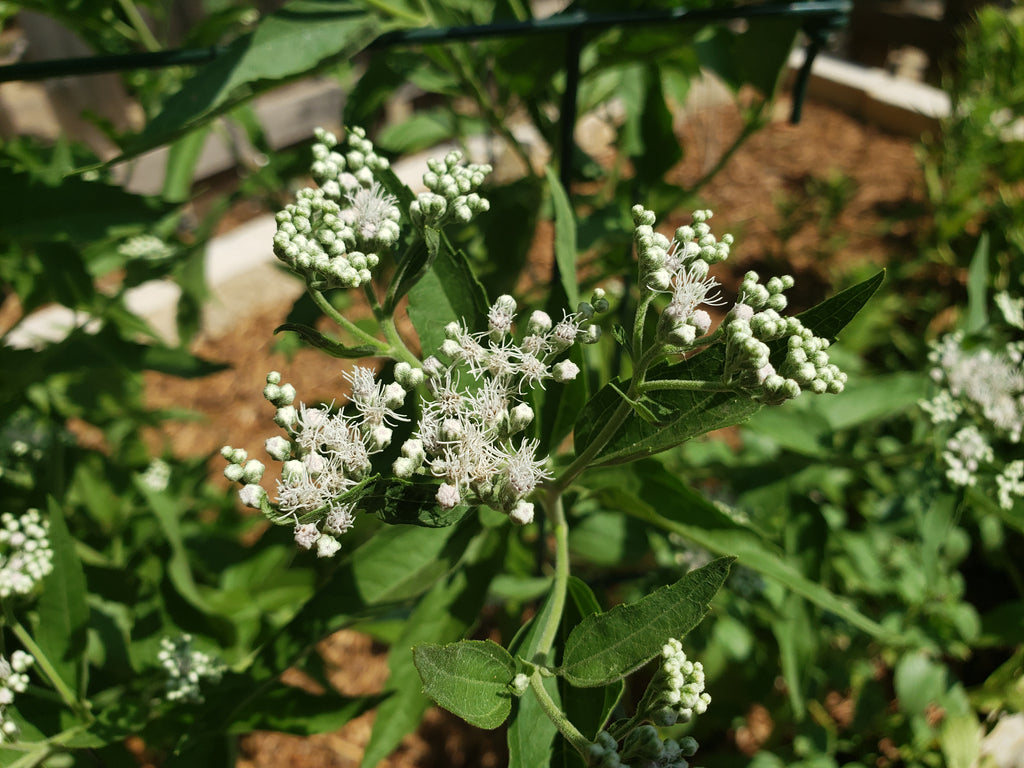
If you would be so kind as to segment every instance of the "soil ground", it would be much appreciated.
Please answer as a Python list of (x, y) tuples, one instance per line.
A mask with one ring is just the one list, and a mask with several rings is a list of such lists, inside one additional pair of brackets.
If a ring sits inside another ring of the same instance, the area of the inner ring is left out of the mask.
[[(808, 103), (799, 126), (776, 121), (752, 137), (703, 191), (702, 198), (716, 213), (717, 232), (733, 231), (737, 242), (730, 261), (739, 272), (764, 266), (783, 269), (820, 286), (819, 297), (826, 294), (835, 274), (865, 263), (882, 266), (899, 258), (913, 246), (916, 221), (894, 218), (893, 213), (921, 207), (923, 185), (913, 140), (882, 133), (831, 108)], [(269, 406), (260, 395), (267, 370), (281, 370), (306, 401), (336, 399), (344, 389), (341, 366), (313, 351), (301, 351), (290, 361), (273, 352), (273, 329), (281, 323), (290, 305), (269, 303), (243, 319), (230, 332), (216, 337), (200, 336), (193, 350), (203, 357), (228, 363), (231, 369), (194, 382), (149, 375), (148, 393), (151, 406), (189, 408), (206, 417), (202, 423), (187, 422), (168, 426), (162, 437), (182, 455), (215, 452), (221, 445), (258, 446), (274, 431)], [(305, 738), (268, 733), (250, 734), (240, 740), (240, 767), (350, 768), (358, 765), (375, 713), (368, 713), (334, 733)], [(502, 733), (485, 733), (462, 726), (449, 714), (432, 709), (416, 733), (406, 738), (398, 752), (382, 765), (396, 768), (455, 766), (499, 767), (506, 763)], [(334, 668), (333, 684), (347, 694), (379, 691), (387, 676), (385, 652), (367, 637), (345, 631), (324, 640), (319, 649)], [(698, 178), (741, 127), (739, 115), (733, 107), (713, 108), (680, 128), (687, 158), (672, 172), (672, 179), (684, 185)], [(536, 259), (550, 258), (550, 244), (538, 237)], [(211, 476), (219, 476), (219, 462), (211, 465)]]

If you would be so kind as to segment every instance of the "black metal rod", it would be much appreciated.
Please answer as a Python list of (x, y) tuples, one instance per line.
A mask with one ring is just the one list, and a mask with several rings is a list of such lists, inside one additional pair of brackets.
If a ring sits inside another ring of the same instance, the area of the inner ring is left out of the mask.
[(0, 67), (0, 82), (38, 80), (68, 76), (89, 75), (136, 69), (154, 69), (166, 67), (204, 64), (214, 60), (226, 51), (226, 47), (214, 46), (206, 48), (166, 50), (162, 51), (49, 60), (34, 62), (21, 62)]
[[(770, 3), (729, 8), (675, 9), (670, 10), (588, 15), (580, 11), (534, 20), (451, 27), (398, 30), (383, 34), (367, 47), (376, 48), (504, 37), (602, 29), (618, 27), (683, 23), (704, 24), (741, 18), (748, 19), (779, 17), (822, 20), (848, 16), (852, 8), (852, 0), (808, 0), (804, 2)], [(16, 80), (32, 80), (126, 70), (197, 64), (209, 62), (228, 49), (220, 47), (197, 49), (181, 49), (153, 52), (17, 63), (0, 67), (0, 82)]]

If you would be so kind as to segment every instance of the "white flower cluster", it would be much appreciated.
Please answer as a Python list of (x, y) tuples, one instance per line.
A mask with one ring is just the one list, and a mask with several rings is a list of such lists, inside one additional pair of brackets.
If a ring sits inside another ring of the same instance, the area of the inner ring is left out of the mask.
[(693, 756), (698, 748), (696, 740), (691, 737), (685, 737), (677, 741), (673, 739), (662, 740), (656, 728), (650, 725), (642, 725), (632, 730), (625, 738), (620, 748), (615, 738), (606, 731), (599, 732), (594, 743), (590, 745), (586, 757), (588, 765), (597, 768), (689, 768), (690, 764), (686, 758)]
[(149, 234), (140, 234), (132, 237), (119, 245), (117, 250), (120, 255), (130, 258), (151, 261), (158, 261), (174, 255), (175, 249), (170, 245), (156, 236)]
[(443, 159), (433, 158), (428, 161), (428, 172), (421, 177), (429, 192), (420, 193), (410, 207), (410, 217), (416, 226), (438, 228), (451, 221), (464, 224), (469, 222), (477, 215), (489, 209), (489, 202), (474, 191), (483, 183), (484, 177), (492, 171), (492, 166), (485, 164), (461, 165), (463, 154), (458, 151), (451, 151)]
[[(582, 302), (577, 313), (567, 315), (557, 323), (541, 310), (531, 314), (520, 342), (511, 338), (517, 302), (506, 294), (496, 300), (488, 314), (489, 331), (472, 334), (463, 323), (451, 323), (445, 330), (447, 337), (439, 352), (451, 361), (447, 366), (434, 356), (423, 363), (430, 397), (423, 401), (416, 435), (402, 446), (402, 455), (392, 468), (398, 477), (409, 477), (418, 472), (444, 479), (436, 494), (439, 506), (449, 509), (465, 503), (483, 503), (507, 513), (514, 522), (524, 525), (532, 521), (535, 507), (526, 499), (548, 475), (546, 457), (537, 459), (538, 440), (520, 436), (535, 416), (525, 397), (530, 389), (550, 379), (560, 382), (572, 380), (580, 370), (570, 360), (554, 361), (578, 340), (596, 341), (600, 328), (588, 322), (595, 312), (594, 303)], [(593, 302), (607, 306), (602, 292), (597, 292)], [(410, 372), (396, 367), (398, 381)]]
[(273, 522), (293, 521), (296, 544), (305, 549), (315, 548), (319, 557), (331, 557), (341, 548), (337, 538), (353, 526), (355, 510), (349, 506), (336, 504), (335, 500), (372, 473), (371, 456), (390, 446), (393, 424), (408, 419), (397, 412), (405, 402), (406, 390), (400, 383), (385, 384), (376, 381), (373, 369), (357, 366), (343, 375), (351, 386), (350, 400), (351, 410), (335, 412), (323, 407), (294, 406), (296, 391), (275, 372), (268, 374), (263, 396), (278, 408), (274, 419), (287, 433), (289, 437), (276, 436), (266, 440), (265, 449), (271, 457), (283, 463), (281, 478), (278, 482), (276, 510), (260, 484), (265, 468), (260, 461), (248, 459), (245, 450), (225, 446), (220, 453), (230, 462), (223, 474), (231, 481), (244, 483), (238, 494), (245, 505), (262, 510)]
[(321, 187), (300, 189), (296, 201), (277, 214), (277, 231), (274, 238), (274, 254), (316, 287), (357, 287), (371, 280), (373, 270), (379, 262), (378, 252), (389, 248), (398, 241), (400, 213), (395, 197), (387, 193), (375, 179), (373, 173), (388, 168), (388, 160), (377, 155), (362, 129), (352, 127), (347, 135), (348, 151), (344, 154), (335, 150), (338, 138), (323, 130), (317, 128), (312, 172)]
[(30, 509), (18, 518), (8, 512), (0, 516), (0, 598), (6, 599), (13, 595), (26, 595), (53, 570), (53, 553), (48, 536), (48, 521), (43, 520), (37, 509)]
[(707, 221), (713, 216), (710, 210), (697, 210), (692, 215), (693, 225), (678, 227), (672, 241), (653, 230), (656, 214), (640, 205), (635, 205), (632, 211), (641, 285), (652, 291), (671, 293), (670, 303), (662, 312), (658, 328), (659, 337), (667, 344), (684, 348), (693, 346), (696, 339), (707, 334), (711, 323), (710, 315), (699, 307), (703, 304), (716, 305), (723, 302), (715, 290), (720, 283), (708, 274), (711, 266), (728, 258), (733, 240), (732, 235), (725, 235), (719, 242), (711, 232)]
[[(788, 303), (783, 291), (793, 286), (792, 276), (772, 277), (766, 284), (761, 284), (757, 273), (748, 271), (741, 285), (739, 299), (728, 314), (720, 330), (710, 336), (711, 317), (701, 306), (723, 304), (718, 281), (709, 275), (710, 267), (729, 258), (733, 238), (728, 234), (717, 240), (710, 228), (711, 210), (696, 210), (692, 215), (693, 224), (678, 228), (672, 240), (654, 231), (655, 214), (638, 204), (632, 210), (641, 284), (650, 291), (672, 295), (658, 322), (659, 341), (681, 352), (724, 339), (726, 346), (725, 383), (743, 391), (759, 401), (775, 405), (808, 390), (818, 394), (843, 392), (847, 376), (828, 360), (829, 340), (815, 336), (798, 318), (781, 316)], [(787, 347), (784, 359), (777, 368), (771, 361), (769, 342), (784, 341)]]
[(1001, 507), (1005, 509), (1012, 509), (1014, 502), (1014, 497), (1024, 497), (1024, 460), (1015, 460), (1008, 463), (996, 478), (998, 490), (998, 500)]
[(702, 664), (688, 660), (679, 640), (671, 638), (662, 650), (662, 663), (657, 677), (652, 682), (652, 686), (656, 692), (652, 706), (652, 719), (657, 725), (666, 726), (688, 722), (696, 715), (704, 714), (711, 701), (711, 696), (705, 690), (705, 676)]
[(192, 648), (192, 637), (187, 633), (175, 639), (162, 638), (160, 643), (161, 647), (157, 657), (167, 676), (164, 698), (168, 701), (175, 702), (180, 701), (198, 704), (205, 701), (200, 689), (202, 681), (219, 682), (227, 667), (220, 661), (210, 655)]
[(956, 486), (967, 487), (975, 485), (979, 468), (983, 464), (991, 463), (994, 459), (994, 453), (984, 436), (975, 425), (971, 425), (961, 429), (947, 441), (942, 455), (947, 465), (947, 478)]
[(986, 423), (994, 434), (1013, 443), (1020, 443), (1024, 429), (1024, 342), (1010, 342), (998, 353), (984, 347), (970, 352), (963, 348), (964, 336), (959, 331), (944, 337), (933, 346), (928, 358), (933, 364), (930, 374), (933, 380), (943, 388), (933, 400), (922, 404), (936, 422), (953, 421), (962, 414), (967, 414), (975, 420)]
[[(761, 285), (757, 272), (746, 272), (740, 290), (740, 299), (729, 312), (723, 323), (726, 346), (725, 380), (748, 392), (755, 399), (768, 404), (777, 404), (796, 397), (804, 391), (837, 394), (844, 391), (847, 375), (831, 362), (827, 350), (830, 345), (829, 339), (817, 336), (796, 317), (784, 317), (778, 313), (788, 305), (783, 291), (793, 286), (792, 276), (773, 277)], [(777, 367), (771, 363), (768, 342), (785, 341), (786, 351), (782, 363)]]
[(169, 484), (171, 473), (171, 467), (167, 462), (162, 459), (157, 458), (152, 460), (145, 470), (141, 473), (140, 478), (141, 482), (148, 488), (157, 492), (162, 492), (166, 490)]
[(34, 662), (34, 657), (23, 651), (17, 650), (12, 653), (9, 661), (0, 654), (0, 743), (6, 741), (11, 742), (17, 739), (19, 733), (19, 729), (15, 722), (9, 718), (6, 712), (7, 707), (13, 705), (16, 694), (22, 693), (26, 690), (29, 680), (26, 673), (28, 669)]
[(930, 371), (931, 378), (940, 388), (932, 398), (919, 403), (934, 424), (961, 425), (957, 432), (946, 440), (942, 456), (947, 468), (946, 475), (950, 482), (961, 487), (976, 486), (981, 470), (995, 470), (999, 505), (1006, 509), (1012, 508), (1015, 498), (1024, 496), (1024, 486), (1021, 482), (1024, 464), (1018, 460), (1009, 461), (1000, 471), (1000, 464), (1007, 459), (1007, 451), (993, 447), (999, 442), (1020, 446), (1024, 430), (1024, 342), (1010, 342), (997, 351), (983, 347), (967, 350), (963, 332), (949, 334), (933, 344), (929, 359), (933, 366)]

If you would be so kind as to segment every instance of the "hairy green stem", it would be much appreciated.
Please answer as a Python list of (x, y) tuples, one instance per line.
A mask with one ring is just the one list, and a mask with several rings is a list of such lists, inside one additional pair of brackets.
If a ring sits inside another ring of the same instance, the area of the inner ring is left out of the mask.
[(381, 325), (384, 334), (390, 345), (390, 356), (394, 359), (406, 362), (413, 366), (417, 367), (421, 365), (421, 361), (407, 346), (398, 331), (392, 316), (382, 318)]
[(362, 330), (338, 312), (334, 307), (320, 291), (308, 286), (308, 292), (316, 305), (326, 315), (331, 318), (334, 322), (360, 340), (377, 348), (382, 352), (386, 351), (385, 345), (378, 339)]
[(708, 392), (731, 391), (732, 387), (720, 381), (684, 380), (650, 380), (637, 385), (636, 389), (641, 394), (652, 391), (704, 391)]
[(568, 527), (564, 512), (561, 493), (550, 489), (541, 501), (555, 538), (555, 573), (551, 596), (551, 609), (547, 615), (547, 621), (542, 630), (536, 651), (538, 657), (545, 659), (554, 644), (565, 606), (569, 575)]
[[(632, 410), (629, 402), (623, 400), (598, 434), (589, 444), (549, 487), (551, 491), (560, 494), (581, 474), (604, 447), (627, 418)], [(636, 394), (633, 387), (627, 396), (632, 399)]]
[(530, 685), (533, 692), (545, 713), (558, 729), (563, 736), (580, 754), (584, 756), (591, 743), (570, 721), (550, 697), (543, 684), (544, 680), (540, 671), (536, 669), (530, 677)]

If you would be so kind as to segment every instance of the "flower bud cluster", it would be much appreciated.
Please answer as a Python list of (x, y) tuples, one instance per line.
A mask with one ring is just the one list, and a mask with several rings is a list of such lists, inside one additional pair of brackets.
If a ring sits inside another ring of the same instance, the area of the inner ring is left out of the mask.
[(518, 343), (511, 335), (517, 308), (514, 298), (504, 294), (495, 301), (488, 314), (488, 331), (471, 333), (464, 323), (452, 323), (444, 329), (447, 337), (439, 352), (451, 361), (447, 365), (434, 356), (423, 363), (429, 397), (422, 402), (420, 420), (413, 438), (406, 442), (392, 469), (399, 478), (428, 473), (444, 480), (436, 493), (440, 507), (449, 508), (468, 503), (483, 503), (507, 513), (519, 525), (533, 520), (534, 508), (526, 499), (549, 474), (545, 468), (548, 459), (535, 457), (540, 441), (522, 436), (535, 415), (526, 398), (530, 389), (550, 379), (560, 382), (572, 380), (580, 371), (570, 360), (555, 361), (576, 342), (596, 338), (598, 327), (588, 323), (595, 311), (591, 303), (556, 323), (544, 312), (533, 312)]
[(377, 154), (371, 141), (366, 138), (365, 130), (357, 126), (348, 129), (346, 139), (347, 149), (338, 150), (338, 138), (332, 133), (318, 127), (314, 132), (315, 142), (312, 148), (314, 160), (311, 166), (311, 175), (330, 200), (340, 201), (346, 194), (372, 186), (375, 172), (389, 169), (389, 161)]
[[(277, 483), (277, 500), (273, 504), (260, 484), (265, 468), (261, 462), (249, 459), (245, 450), (225, 446), (220, 452), (229, 463), (223, 474), (230, 480), (244, 484), (238, 495), (243, 504), (262, 511), (271, 521), (280, 524), (293, 522), (295, 542), (303, 549), (315, 549), (320, 557), (331, 557), (341, 548), (337, 538), (354, 525), (355, 508), (335, 501), (372, 472), (371, 456), (385, 450), (391, 444), (393, 424), (408, 420), (397, 411), (404, 405), (407, 389), (402, 383), (385, 384), (376, 381), (373, 369), (357, 366), (344, 375), (351, 387), (349, 408), (335, 413), (325, 407), (294, 406), (296, 391), (275, 372), (268, 374), (263, 396), (277, 408), (275, 421), (288, 435), (269, 438), (264, 445), (267, 453), (282, 464), (281, 478)], [(417, 377), (409, 369), (398, 377), (412, 388)]]
[(0, 516), (0, 598), (5, 600), (14, 595), (28, 595), (53, 569), (53, 552), (48, 536), (48, 521), (43, 520), (37, 509), (29, 509), (18, 518), (8, 512)]
[(277, 214), (277, 230), (273, 241), (275, 255), (316, 288), (357, 287), (372, 280), (372, 270), (379, 264), (379, 253), (388, 249), (398, 241), (400, 213), (396, 198), (385, 191), (372, 174), (388, 167), (388, 160), (377, 155), (362, 129), (352, 127), (347, 134), (349, 149), (344, 155), (335, 149), (338, 140), (330, 133), (317, 128), (312, 172), (321, 187), (301, 189), (295, 201)]
[(410, 207), (410, 215), (416, 226), (438, 228), (451, 221), (463, 224), (470, 222), (475, 216), (489, 210), (489, 202), (476, 192), (493, 168), (487, 164), (461, 164), (464, 155), (458, 151), (451, 151), (443, 159), (435, 158), (428, 160), (428, 172), (423, 175), (423, 182), (429, 191), (419, 194)]
[[(726, 351), (725, 381), (745, 391), (755, 399), (768, 404), (777, 404), (796, 397), (804, 391), (838, 394), (844, 390), (847, 377), (830, 359), (827, 350), (830, 344), (828, 339), (817, 336), (796, 317), (784, 317), (778, 313), (787, 306), (783, 291), (794, 284), (791, 276), (774, 277), (762, 286), (756, 272), (748, 272), (743, 279), (739, 302), (733, 306), (723, 322)], [(778, 368), (771, 362), (769, 342), (785, 341), (785, 356)]]
[(723, 302), (717, 292), (718, 280), (709, 276), (710, 266), (728, 259), (733, 238), (726, 234), (720, 241), (713, 235), (707, 222), (713, 216), (710, 210), (699, 210), (692, 213), (692, 225), (680, 226), (671, 240), (653, 230), (656, 215), (639, 204), (632, 209), (639, 268), (640, 284), (648, 290), (672, 295), (669, 303), (660, 316), (658, 328), (659, 339), (665, 344), (685, 348), (693, 346), (696, 340), (708, 333), (711, 323), (710, 315), (700, 305), (719, 305)]
[(33, 657), (24, 651), (17, 650), (12, 653), (9, 662), (4, 656), (0, 655), (0, 743), (16, 741), (20, 731), (16, 723), (8, 716), (6, 711), (8, 707), (13, 705), (16, 694), (22, 693), (26, 690), (29, 680), (26, 672), (35, 661)]
[(157, 657), (167, 676), (164, 698), (168, 701), (175, 702), (180, 701), (196, 704), (202, 703), (204, 699), (200, 688), (202, 681), (219, 682), (227, 667), (217, 659), (192, 647), (192, 637), (187, 633), (175, 639), (162, 638), (160, 643), (161, 647)]
[(705, 677), (702, 663), (688, 661), (679, 640), (671, 638), (662, 650), (662, 664), (649, 687), (650, 694), (648, 709), (652, 721), (660, 727), (689, 722), (693, 717), (704, 713), (711, 701), (710, 695), (705, 692)]
[(696, 740), (691, 737), (685, 737), (677, 741), (673, 739), (662, 740), (656, 728), (650, 725), (641, 725), (627, 734), (620, 749), (614, 737), (606, 731), (599, 732), (594, 743), (590, 745), (586, 755), (587, 764), (596, 768), (689, 768), (690, 763), (686, 758), (693, 756), (698, 748)]

